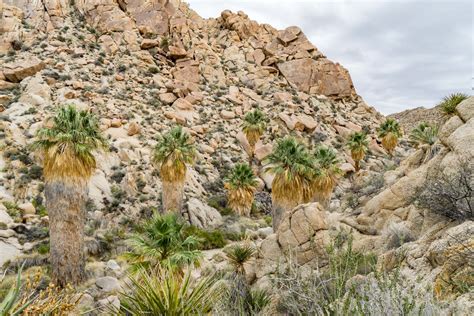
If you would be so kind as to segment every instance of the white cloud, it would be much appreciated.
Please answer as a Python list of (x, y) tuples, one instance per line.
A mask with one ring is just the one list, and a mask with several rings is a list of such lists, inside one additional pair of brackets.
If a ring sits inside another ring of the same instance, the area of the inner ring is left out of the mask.
[(445, 94), (460, 91), (472, 94), (472, 81), (474, 65), (472, 48), (473, 36), (473, 6), (469, 0), (420, 1), (416, 0), (364, 1), (335, 0), (331, 1), (289, 0), (188, 0), (192, 8), (203, 17), (218, 17), (225, 8), (234, 11), (243, 10), (250, 18), (262, 23), (268, 23), (279, 29), (292, 25), (298, 25), (318, 48), (331, 59), (340, 63), (349, 69), (357, 91), (367, 102), (386, 114), (403, 110), (410, 107), (425, 106), (429, 107), (435, 105)]

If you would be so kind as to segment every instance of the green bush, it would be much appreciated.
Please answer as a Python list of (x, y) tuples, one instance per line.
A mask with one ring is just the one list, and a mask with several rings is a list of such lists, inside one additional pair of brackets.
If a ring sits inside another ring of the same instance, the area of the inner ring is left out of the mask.
[(185, 236), (193, 236), (198, 239), (198, 244), (197, 248), (201, 250), (207, 250), (219, 248), (223, 248), (227, 244), (225, 235), (222, 231), (218, 230), (206, 230), (199, 228), (195, 226), (189, 226), (184, 229)]

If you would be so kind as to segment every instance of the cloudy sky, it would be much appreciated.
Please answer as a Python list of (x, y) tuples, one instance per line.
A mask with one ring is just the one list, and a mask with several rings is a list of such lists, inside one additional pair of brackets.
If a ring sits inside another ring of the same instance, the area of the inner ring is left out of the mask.
[(419, 106), (432, 107), (445, 95), (454, 92), (473, 93), (473, 33), (473, 6), (470, 0), (389, 0), (323, 0), (187, 0), (195, 11), (204, 17), (217, 17), (225, 8), (234, 11), (243, 10), (250, 18), (261, 23), (268, 23), (279, 29), (294, 25), (299, 25), (313, 43), (329, 58), (340, 63), (349, 69), (357, 91), (370, 104), (383, 113), (387, 114)]

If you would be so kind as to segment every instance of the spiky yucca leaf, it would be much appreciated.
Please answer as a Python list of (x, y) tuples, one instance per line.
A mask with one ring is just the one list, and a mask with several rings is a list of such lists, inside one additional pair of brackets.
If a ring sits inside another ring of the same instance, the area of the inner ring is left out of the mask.
[(97, 118), (92, 114), (87, 111), (79, 111), (73, 106), (69, 105), (64, 107), (59, 108), (52, 120), (52, 126), (39, 129), (36, 135), (37, 139), (32, 145), (33, 150), (40, 152), (43, 156), (44, 174), (46, 181), (57, 179), (64, 181), (75, 181), (79, 179), (88, 179), (92, 174), (96, 167), (96, 160), (93, 154), (93, 151), (107, 148), (107, 142), (101, 133)]
[(160, 166), (160, 174), (163, 180), (171, 182), (180, 181), (184, 181), (186, 174), (186, 164), (189, 164), (193, 162), (196, 156), (196, 152), (193, 144), (191, 144), (191, 140), (189, 134), (184, 131), (181, 126), (176, 126), (167, 133), (160, 137), (154, 151), (153, 162)]
[(436, 142), (438, 133), (438, 126), (433, 126), (427, 123), (423, 122), (411, 131), (409, 137), (409, 141), (416, 147), (423, 145), (432, 145)]
[(457, 105), (469, 97), (467, 94), (461, 93), (453, 93), (443, 98), (443, 100), (437, 105), (441, 107), (442, 112), (447, 115), (451, 115), (455, 113), (456, 113), (456, 111)]
[(254, 197), (254, 194), (257, 188), (258, 183), (257, 179), (250, 166), (246, 164), (237, 164), (232, 170), (226, 179), (225, 186), (228, 192), (228, 203), (230, 208), (240, 215), (249, 216)]
[(215, 303), (219, 300), (221, 292), (217, 277), (214, 275), (207, 277), (203, 277), (198, 281), (191, 276), (191, 270), (187, 272), (184, 276), (178, 272), (161, 268), (154, 269), (142, 270), (136, 275), (131, 276), (129, 280), (126, 284), (126, 292), (120, 293), (120, 310), (111, 311), (115, 314), (122, 315), (161, 315), (165, 316), (194, 315), (206, 315), (210, 313)]
[(366, 153), (368, 149), (369, 141), (368, 143), (367, 135), (363, 132), (353, 132), (349, 137), (347, 144), (348, 147), (351, 151), (351, 156), (354, 161), (355, 161), (355, 166), (357, 172), (359, 169), (359, 165), (361, 160), (364, 159)]
[(313, 161), (308, 151), (304, 145), (292, 137), (287, 137), (278, 141), (276, 146), (272, 153), (264, 160), (267, 164), (265, 170), (276, 175), (272, 183), (272, 196), (282, 199), (298, 203), (303, 200), (304, 193), (309, 184), (308, 179), (311, 179), (314, 171), (313, 166)]
[(398, 138), (402, 136), (401, 129), (399, 124), (396, 120), (391, 118), (387, 118), (380, 126), (377, 130), (378, 130), (378, 136), (382, 138), (382, 145), (391, 155), (398, 142)]
[(241, 274), (245, 272), (244, 269), (244, 264), (250, 260), (256, 252), (255, 248), (248, 244), (242, 245), (236, 245), (231, 247), (226, 254), (228, 260), (230, 264), (234, 267), (236, 272)]
[(245, 115), (243, 124), (242, 125), (242, 129), (252, 149), (253, 150), (261, 135), (264, 133), (266, 125), (266, 119), (264, 113), (258, 109), (254, 109), (256, 110), (250, 112)]
[(187, 265), (194, 264), (198, 264), (203, 254), (197, 249), (198, 245), (198, 239), (192, 235), (186, 236), (185, 226), (174, 213), (165, 215), (155, 214), (152, 219), (143, 224), (143, 232), (134, 235), (127, 241), (132, 250), (124, 255), (129, 260), (134, 271), (144, 268), (154, 268), (159, 265), (163, 266), (174, 267), (180, 269)]

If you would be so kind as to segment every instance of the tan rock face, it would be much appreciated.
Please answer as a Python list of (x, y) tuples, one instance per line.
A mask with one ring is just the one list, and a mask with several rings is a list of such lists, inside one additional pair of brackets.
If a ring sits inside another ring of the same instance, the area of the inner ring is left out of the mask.
[(2, 70), (5, 77), (8, 81), (16, 83), (28, 77), (33, 75), (39, 71), (45, 68), (45, 63), (36, 57), (32, 57), (25, 60), (18, 60), (14, 62), (4, 65)]
[(277, 64), (279, 70), (288, 81), (293, 84), (302, 91), (325, 95), (328, 96), (335, 96), (348, 97), (355, 93), (352, 81), (348, 72), (345, 68), (326, 59), (314, 60), (310, 58), (304, 58), (284, 62)]

